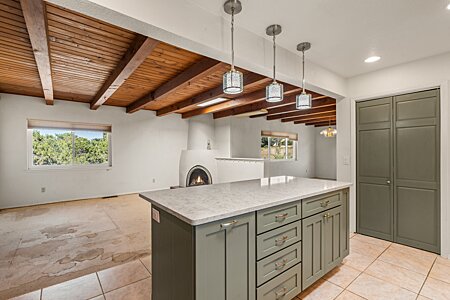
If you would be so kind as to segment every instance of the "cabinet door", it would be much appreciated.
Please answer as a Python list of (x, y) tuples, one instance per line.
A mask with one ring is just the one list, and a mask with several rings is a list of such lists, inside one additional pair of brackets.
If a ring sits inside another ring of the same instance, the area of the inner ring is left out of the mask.
[(349, 189), (347, 189), (343, 191), (342, 213), (341, 232), (341, 250), (342, 258), (345, 258), (349, 253), (350, 228), (349, 213)]
[(325, 271), (324, 266), (324, 214), (326, 213), (321, 213), (302, 220), (302, 245), (303, 249), (302, 254), (302, 289), (304, 290), (321, 277), (323, 276)]
[(342, 260), (343, 255), (341, 245), (341, 237), (344, 232), (341, 230), (341, 226), (344, 222), (343, 207), (339, 205), (339, 207), (329, 210), (324, 214), (324, 222), (323, 226), (324, 232), (324, 256), (325, 274), (339, 264)]
[(256, 264), (255, 255), (255, 215), (253, 213), (237, 217), (199, 226), (196, 229), (196, 300), (255, 300), (255, 268)]

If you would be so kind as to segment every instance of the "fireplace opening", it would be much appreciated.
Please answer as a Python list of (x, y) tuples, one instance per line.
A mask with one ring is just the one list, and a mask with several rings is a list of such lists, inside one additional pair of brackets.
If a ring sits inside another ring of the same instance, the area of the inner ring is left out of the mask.
[(186, 184), (187, 187), (191, 186), (195, 186), (212, 184), (212, 181), (210, 172), (205, 168), (203, 166), (197, 165), (190, 169), (190, 170), (187, 175)]

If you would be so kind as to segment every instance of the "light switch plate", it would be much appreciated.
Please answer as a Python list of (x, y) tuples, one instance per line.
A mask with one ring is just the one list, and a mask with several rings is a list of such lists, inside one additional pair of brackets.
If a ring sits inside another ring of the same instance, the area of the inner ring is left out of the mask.
[(156, 221), (158, 223), (160, 223), (160, 215), (159, 211), (153, 208), (152, 209), (152, 219)]

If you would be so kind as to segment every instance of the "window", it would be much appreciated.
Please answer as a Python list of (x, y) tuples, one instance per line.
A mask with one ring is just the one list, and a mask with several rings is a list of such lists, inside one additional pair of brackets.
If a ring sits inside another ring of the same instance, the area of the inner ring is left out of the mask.
[(272, 160), (293, 160), (297, 159), (297, 134), (279, 132), (263, 131), (261, 133), (261, 145), (260, 156), (265, 159)]
[(54, 121), (32, 120), (28, 120), (29, 158), (29, 168), (58, 168), (89, 167), (109, 167), (112, 165), (111, 160), (111, 125), (105, 125), (73, 123)]

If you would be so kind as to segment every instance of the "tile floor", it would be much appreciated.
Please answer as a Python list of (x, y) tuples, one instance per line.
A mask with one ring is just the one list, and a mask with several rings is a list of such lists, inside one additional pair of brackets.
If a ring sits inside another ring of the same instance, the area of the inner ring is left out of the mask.
[[(150, 234), (150, 204), (135, 195), (127, 195), (115, 198), (103, 199), (93, 199), (67, 202), (6, 210), (0, 211), (0, 299), (5, 299), (43, 288), (86, 275), (149, 255), (151, 247)], [(44, 298), (48, 299), (44, 292)], [(81, 298), (92, 295), (88, 294)]]

